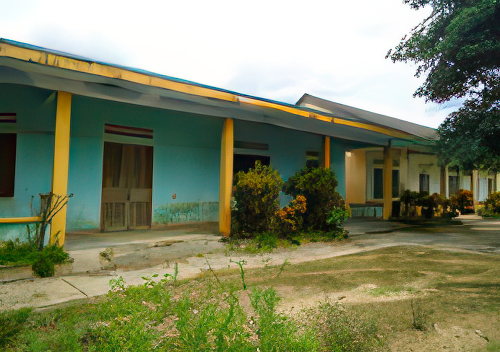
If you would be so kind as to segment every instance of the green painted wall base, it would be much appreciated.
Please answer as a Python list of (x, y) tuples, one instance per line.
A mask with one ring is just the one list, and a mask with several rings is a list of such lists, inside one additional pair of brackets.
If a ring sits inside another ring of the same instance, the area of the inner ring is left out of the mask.
[(28, 242), (28, 225), (32, 234), (35, 232), (36, 224), (0, 224), (0, 242), (12, 240), (13, 241), (18, 240), (21, 242)]
[(159, 225), (201, 221), (218, 221), (218, 215), (219, 209), (218, 202), (190, 202), (188, 203), (168, 203), (158, 206), (154, 211), (153, 223)]

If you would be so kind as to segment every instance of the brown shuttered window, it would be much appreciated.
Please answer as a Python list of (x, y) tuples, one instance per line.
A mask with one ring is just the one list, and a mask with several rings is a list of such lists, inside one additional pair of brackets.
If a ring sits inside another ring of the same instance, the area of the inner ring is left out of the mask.
[(0, 133), (0, 197), (14, 197), (15, 170), (16, 154), (16, 134), (12, 133)]

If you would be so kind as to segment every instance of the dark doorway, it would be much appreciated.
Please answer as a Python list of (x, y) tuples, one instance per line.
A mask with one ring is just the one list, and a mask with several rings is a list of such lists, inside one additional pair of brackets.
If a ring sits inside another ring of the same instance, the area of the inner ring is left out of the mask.
[(106, 231), (147, 228), (151, 227), (152, 205), (152, 180), (153, 158), (153, 147), (148, 146), (124, 144), (105, 142), (104, 147), (103, 181), (101, 215), (101, 230)]
[(268, 166), (270, 165), (270, 156), (247, 155), (239, 154), (235, 154), (233, 161), (233, 171), (235, 174), (240, 171), (247, 172), (251, 168), (255, 168), (255, 162), (259, 160), (263, 165)]

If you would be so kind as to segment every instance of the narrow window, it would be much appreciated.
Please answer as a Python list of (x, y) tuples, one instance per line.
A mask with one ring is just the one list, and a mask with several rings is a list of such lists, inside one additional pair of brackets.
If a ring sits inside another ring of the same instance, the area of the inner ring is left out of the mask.
[(0, 133), (0, 197), (13, 197), (14, 195), (15, 172), (16, 152), (16, 134), (12, 133)]
[(374, 177), (374, 181), (373, 196), (374, 199), (383, 199), (383, 169), (381, 168), (374, 168), (374, 174), (373, 172)]
[(307, 151), (306, 154), (306, 166), (310, 168), (314, 168), (319, 167), (320, 163), (319, 162), (319, 153), (314, 151)]
[(428, 194), (429, 194), (429, 175), (427, 174), (419, 174), (419, 189), (420, 193), (425, 192)]
[(234, 144), (233, 171), (234, 175), (240, 171), (247, 172), (251, 168), (255, 168), (255, 161), (260, 161), (262, 165), (268, 166), (270, 165), (269, 146), (266, 144), (250, 142), (240, 141), (235, 141)]
[(449, 176), (449, 197), (458, 195), (459, 191), (459, 180), (458, 176)]
[(392, 198), (396, 198), (399, 197), (399, 182), (400, 184), (399, 177), (399, 170), (392, 170)]

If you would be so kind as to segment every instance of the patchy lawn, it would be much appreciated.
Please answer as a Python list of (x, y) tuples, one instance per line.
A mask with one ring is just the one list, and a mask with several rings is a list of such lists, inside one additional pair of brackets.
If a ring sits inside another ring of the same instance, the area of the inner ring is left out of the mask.
[[(241, 271), (229, 270), (203, 273), (198, 279), (149, 287), (135, 287), (118, 291), (102, 297), (42, 311), (23, 310), (0, 313), (0, 348), (9, 351), (110, 351), (177, 350), (202, 351), (206, 350), (269, 351), (276, 345), (278, 350), (397, 351), (500, 351), (500, 256), (434, 250), (427, 247), (392, 247), (392, 248), (294, 265), (269, 266), (261, 269), (244, 270), (244, 282), (249, 288), (244, 292)], [(278, 303), (270, 286), (283, 298)]]

